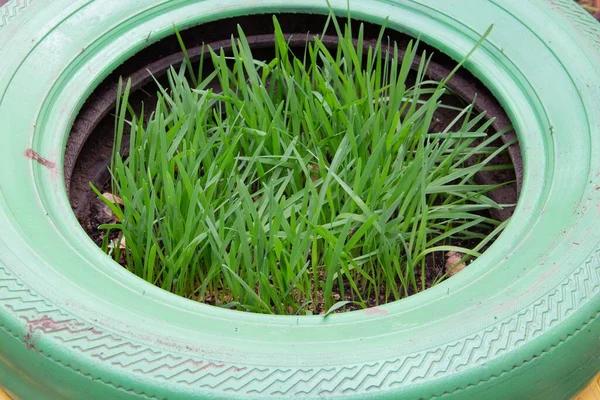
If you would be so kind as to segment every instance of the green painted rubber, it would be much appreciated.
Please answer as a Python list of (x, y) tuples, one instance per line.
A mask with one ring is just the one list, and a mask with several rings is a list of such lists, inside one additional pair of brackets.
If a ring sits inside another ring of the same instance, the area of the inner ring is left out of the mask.
[(0, 29), (6, 25), (7, 25), (10, 20), (19, 14), (22, 10), (26, 9), (29, 4), (35, 0), (28, 0), (16, 1), (12, 0), (8, 1), (0, 1)]
[[(516, 126), (524, 158), (524, 186), (514, 218), (498, 241), (464, 272), (419, 295), (380, 307), (327, 317), (275, 317), (224, 310), (185, 300), (149, 285), (113, 263), (86, 236), (70, 210), (62, 175), (63, 151), (70, 126), (84, 100), (111, 70), (150, 42), (170, 34), (173, 22), (182, 27), (236, 15), (283, 12), (326, 13), (324, 0), (20, 0), (11, 0), (0, 9), (0, 227), (0, 386), (16, 399), (126, 399), (141, 398), (172, 399), (291, 398), (529, 398), (565, 398), (577, 392), (600, 368), (600, 182), (600, 29), (593, 19), (577, 9), (571, 0), (354, 0), (350, 4), (355, 17), (376, 23), (389, 16), (389, 26), (416, 36), (459, 60), (492, 22), (496, 28), (466, 66), (496, 94)], [(341, 13), (346, 0), (331, 1)]]

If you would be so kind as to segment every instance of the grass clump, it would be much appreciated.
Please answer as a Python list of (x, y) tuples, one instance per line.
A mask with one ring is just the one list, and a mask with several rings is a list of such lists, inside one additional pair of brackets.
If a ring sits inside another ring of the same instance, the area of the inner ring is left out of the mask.
[[(435, 112), (441, 107), (446, 83), (426, 80), (428, 55), (418, 56), (417, 44), (410, 43), (403, 56), (395, 43), (384, 44), (383, 31), (375, 44), (365, 47), (362, 25), (354, 42), (349, 22), (342, 27), (334, 17), (329, 17), (339, 36), (339, 47), (330, 50), (318, 37), (308, 39), (304, 53), (294, 55), (275, 17), (275, 59), (256, 61), (241, 28), (230, 55), (207, 48), (215, 72), (207, 76), (192, 73), (190, 59), (168, 73), (168, 87), (160, 87), (155, 110), (148, 116), (133, 113), (128, 104), (129, 85), (119, 95), (111, 172), (113, 193), (122, 198), (122, 206), (100, 195), (113, 211), (118, 221), (100, 227), (124, 237), (125, 246), (115, 246), (105, 234), (104, 247), (116, 260), (147, 281), (179, 295), (230, 308), (276, 314), (323, 313), (351, 302), (361, 307), (401, 298), (426, 288), (425, 269), (433, 256), (452, 250), (474, 257), (504, 226), (481, 213), (500, 206), (485, 196), (493, 187), (475, 183), (473, 176), (508, 146), (492, 146), (502, 133), (487, 134), (490, 123), (467, 106), (443, 132), (429, 132)], [(127, 158), (120, 151), (126, 126), (131, 131)], [(476, 240), (479, 244), (473, 249), (457, 247), (453, 243)], [(411, 67), (417, 59), (416, 83), (409, 83)]]

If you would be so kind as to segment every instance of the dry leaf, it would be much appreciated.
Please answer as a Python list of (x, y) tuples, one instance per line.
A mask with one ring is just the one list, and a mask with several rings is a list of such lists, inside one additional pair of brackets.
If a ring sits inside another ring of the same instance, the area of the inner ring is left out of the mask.
[(114, 204), (118, 204), (123, 205), (123, 201), (120, 197), (116, 196), (111, 193), (110, 193), (107, 192), (102, 194), (106, 199)]
[(125, 249), (126, 247), (126, 240), (124, 236), (122, 236), (120, 240), (116, 239), (113, 240), (113, 246), (116, 247), (118, 246), (121, 249)]
[(460, 260), (464, 257), (463, 253), (453, 251), (449, 251), (446, 255), (447, 259), (445, 265), (445, 269), (449, 276), (453, 276), (464, 269), (466, 266), (466, 264)]
[(102, 203), (100, 206), (100, 208), (103, 214), (103, 216), (101, 216), (102, 220), (108, 221), (112, 221), (116, 219), (112, 211), (106, 204)]

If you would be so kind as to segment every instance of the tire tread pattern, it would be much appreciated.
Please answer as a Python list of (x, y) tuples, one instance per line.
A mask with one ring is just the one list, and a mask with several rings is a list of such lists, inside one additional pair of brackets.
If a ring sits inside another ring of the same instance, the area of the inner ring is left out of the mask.
[[(0, 30), (5, 27), (21, 13), (30, 5), (36, 0), (10, 0), (4, 4), (0, 6)], [(2, 2), (2, 0), (0, 0), (0, 5)]]
[[(479, 332), (457, 340), (435, 350), (419, 352), (402, 357), (353, 365), (321, 367), (262, 367), (246, 365), (232, 365), (219, 361), (156, 349), (109, 332), (71, 315), (38, 295), (12, 274), (6, 266), (6, 252), (0, 255), (0, 303), (6, 312), (18, 318), (25, 334), (16, 335), (28, 348), (33, 349), (60, 363), (60, 357), (45, 352), (57, 347), (44, 345), (37, 348), (37, 342), (43, 334), (45, 343), (51, 341), (80, 354), (91, 362), (103, 364), (112, 369), (120, 370), (125, 374), (164, 383), (168, 386), (180, 386), (195, 390), (207, 390), (232, 394), (267, 397), (318, 397), (339, 394), (363, 394), (390, 390), (406, 384), (412, 385), (439, 379), (477, 366), (516, 350), (562, 322), (587, 303), (598, 300), (600, 289), (600, 250), (554, 289), (522, 311)], [(143, 394), (139, 388), (117, 386), (96, 370), (90, 372), (74, 369), (78, 373), (119, 389)], [(12, 332), (5, 322), (8, 318), (0, 317), (0, 326), (5, 330)], [(550, 350), (565, 341), (566, 337), (548, 346)], [(145, 397), (154, 397), (159, 395), (143, 393)]]
[(549, 0), (553, 6), (566, 16), (569, 21), (573, 24), (583, 33), (593, 46), (594, 50), (599, 53), (600, 49), (600, 24), (591, 14), (571, 0)]

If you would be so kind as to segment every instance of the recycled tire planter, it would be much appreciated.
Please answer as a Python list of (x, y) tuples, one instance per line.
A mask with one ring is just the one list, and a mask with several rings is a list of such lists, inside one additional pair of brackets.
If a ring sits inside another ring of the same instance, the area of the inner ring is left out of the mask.
[[(465, 66), (494, 93), (515, 125), (523, 157), (523, 180), (519, 203), (507, 229), (483, 256), (458, 275), (416, 296), (376, 308), (325, 317), (275, 317), (225, 310), (188, 301), (154, 287), (117, 266), (89, 240), (71, 211), (63, 179), (64, 149), (73, 120), (92, 90), (116, 67), (151, 42), (171, 34), (173, 22), (179, 29), (233, 16), (278, 12), (327, 13), (322, 0), (206, 0), (202, 1), (152, 0), (74, 0), (0, 1), (0, 272), (0, 387), (15, 399), (97, 399), (368, 398), (379, 399), (418, 398), (569, 398), (600, 370), (600, 197), (600, 25), (570, 0), (495, 1), (369, 0), (351, 1), (353, 16), (376, 24), (389, 17), (388, 27), (411, 34), (456, 59), (462, 58), (492, 22), (496, 28)], [(332, 7), (344, 14), (347, 0), (335, 0)]]

